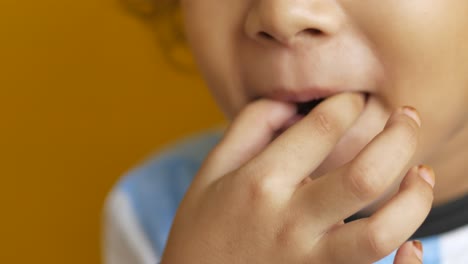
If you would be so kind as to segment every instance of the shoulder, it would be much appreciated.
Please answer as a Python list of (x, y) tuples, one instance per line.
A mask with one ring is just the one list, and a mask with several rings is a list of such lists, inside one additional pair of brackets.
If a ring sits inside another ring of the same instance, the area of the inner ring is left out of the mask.
[[(126, 237), (140, 235), (139, 240), (144, 239), (154, 254), (160, 256), (164, 247), (170, 228), (178, 206), (191, 182), (193, 177), (200, 167), (204, 159), (209, 152), (219, 141), (222, 134), (220, 129), (195, 135), (165, 147), (145, 161), (141, 165), (130, 171), (118, 182), (109, 196), (106, 203), (106, 225), (118, 226), (116, 231), (123, 232)], [(121, 223), (116, 225), (116, 221)]]

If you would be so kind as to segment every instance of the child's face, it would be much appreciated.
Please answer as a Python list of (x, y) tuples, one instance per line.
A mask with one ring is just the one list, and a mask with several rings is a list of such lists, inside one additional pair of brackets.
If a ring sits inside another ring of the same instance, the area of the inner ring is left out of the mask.
[(201, 70), (218, 103), (229, 118), (234, 117), (247, 103), (260, 97), (268, 97), (288, 101), (311, 100), (310, 96), (325, 96), (331, 93), (345, 91), (356, 91), (370, 93), (370, 98), (363, 114), (356, 124), (345, 136), (328, 160), (329, 164), (337, 165), (348, 159), (382, 129), (390, 112), (399, 106), (408, 105), (416, 107), (421, 114), (423, 123), (421, 145), (416, 160), (421, 161), (436, 157), (437, 150), (458, 133), (467, 120), (468, 86), (468, 0), (293, 0), (182, 0), (189, 42)]

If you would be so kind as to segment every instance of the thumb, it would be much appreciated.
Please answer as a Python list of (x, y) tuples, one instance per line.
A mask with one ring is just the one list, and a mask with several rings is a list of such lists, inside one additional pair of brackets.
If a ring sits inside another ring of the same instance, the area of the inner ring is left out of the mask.
[(422, 263), (423, 253), (422, 244), (420, 241), (416, 240), (414, 241), (409, 241), (403, 244), (398, 250), (395, 257), (394, 264), (418, 264)]

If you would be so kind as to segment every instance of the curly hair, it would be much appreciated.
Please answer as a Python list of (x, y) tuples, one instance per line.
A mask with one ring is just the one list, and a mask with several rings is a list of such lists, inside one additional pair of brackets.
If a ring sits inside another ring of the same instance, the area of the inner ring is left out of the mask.
[(183, 21), (179, 6), (179, 0), (119, 0), (123, 7), (134, 15), (138, 17), (145, 23), (151, 26), (151, 27), (155, 32), (159, 44), (167, 61), (180, 70), (192, 72), (193, 67), (193, 63), (191, 60), (187, 62), (188, 54), (185, 35), (183, 31)]

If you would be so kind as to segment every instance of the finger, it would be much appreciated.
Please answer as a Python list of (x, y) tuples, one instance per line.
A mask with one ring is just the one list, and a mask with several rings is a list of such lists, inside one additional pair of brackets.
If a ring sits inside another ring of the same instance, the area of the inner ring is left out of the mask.
[(221, 177), (227, 173), (237, 168), (257, 154), (261, 150), (271, 141), (276, 131), (282, 128), (288, 120), (295, 116), (296, 110), (295, 105), (289, 104), (282, 102), (264, 99), (262, 99), (252, 103), (244, 108), (232, 122), (221, 140), (214, 149), (210, 152), (197, 176), (196, 180), (207, 184)]
[(422, 243), (419, 241), (409, 241), (405, 243), (398, 249), (398, 250), (395, 257), (394, 264), (421, 264), (422, 262), (423, 256), (423, 252)]
[(282, 187), (292, 187), (295, 189), (298, 183), (311, 174), (316, 167), (324, 160), (327, 155), (333, 148), (344, 133), (354, 122), (358, 117), (362, 110), (364, 105), (364, 96), (360, 94), (343, 93), (332, 97), (323, 102), (314, 109), (305, 117), (282, 134), (262, 152), (245, 166), (254, 171), (261, 171), (258, 176), (260, 181), (265, 179), (265, 177), (273, 182), (280, 182)]
[(427, 216), (431, 208), (433, 197), (433, 193), (434, 175), (432, 170), (424, 166), (412, 168), (408, 173), (400, 186), (399, 192), (380, 209), (370, 217), (357, 220), (338, 227), (326, 235), (324, 242), (327, 248), (340, 248), (340, 254), (329, 255), (328, 257), (336, 263), (368, 263), (376, 261), (388, 255), (411, 236), (422, 223)]
[[(293, 202), (295, 207), (311, 217), (316, 217), (319, 213), (318, 222), (314, 221), (316, 231), (319, 227), (326, 229), (331, 225), (352, 215), (382, 195), (396, 180), (407, 165), (413, 155), (416, 148), (419, 128), (418, 124), (406, 114), (404, 109), (399, 109), (390, 117), (384, 130), (369, 143), (352, 161), (341, 168), (310, 183), (304, 185), (297, 190)], [(311, 201), (317, 201), (319, 198), (320, 202), (311, 203)]]

